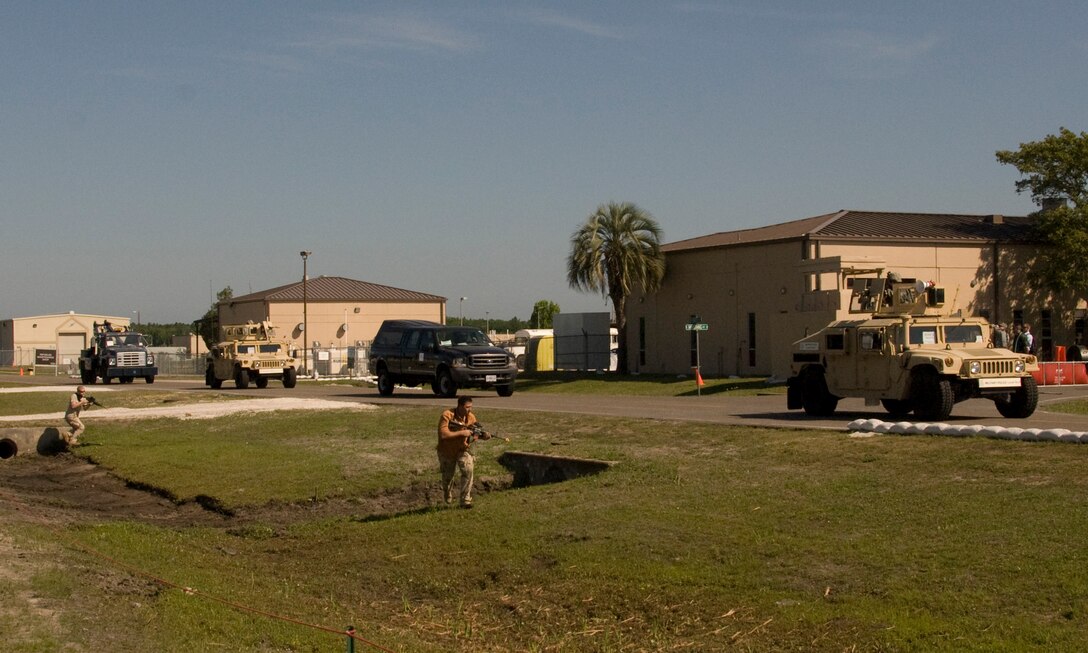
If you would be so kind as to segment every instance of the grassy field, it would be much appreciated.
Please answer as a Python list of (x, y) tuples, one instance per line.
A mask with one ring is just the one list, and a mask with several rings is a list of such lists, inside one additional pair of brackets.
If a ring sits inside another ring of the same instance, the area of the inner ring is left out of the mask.
[[(26, 612), (0, 622), (0, 638), (9, 650), (195, 650), (344, 651), (344, 637), (242, 610), (242, 606), (337, 630), (351, 624), (366, 638), (395, 651), (663, 651), (667, 650), (968, 651), (1079, 650), (1088, 639), (1086, 447), (962, 438), (849, 437), (844, 433), (763, 429), (558, 415), (544, 424), (532, 415), (505, 411), (479, 417), (514, 440), (478, 444), (477, 478), (503, 477), (497, 457), (506, 448), (616, 461), (608, 472), (563, 483), (479, 494), (472, 512), (435, 505), (434, 409), (387, 407), (368, 412), (282, 413), (201, 421), (93, 422), (79, 453), (121, 477), (184, 501), (201, 497), (221, 510), (258, 515), (225, 527), (165, 528), (135, 518), (48, 525), (23, 514), (18, 523), (0, 522), (0, 540), (50, 564), (0, 585), (0, 599)], [(260, 507), (338, 505), (342, 511), (282, 520), (280, 511)], [(366, 499), (402, 496), (393, 511), (368, 513)], [(42, 611), (55, 611), (53, 629), (40, 626)]]

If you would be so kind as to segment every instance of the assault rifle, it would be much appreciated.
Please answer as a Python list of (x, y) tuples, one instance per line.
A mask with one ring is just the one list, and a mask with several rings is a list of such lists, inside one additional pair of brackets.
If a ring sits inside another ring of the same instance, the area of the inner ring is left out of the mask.
[(94, 405), (105, 408), (100, 402), (98, 402), (94, 396), (87, 396), (86, 399), (89, 405)]
[(462, 423), (451, 419), (449, 426), (451, 430), (458, 430), (469, 429), (471, 433), (469, 445), (480, 439), (496, 438), (506, 442), (510, 442), (509, 438), (500, 435), (496, 433), (492, 434), (485, 430), (483, 426), (478, 422), (468, 425)]

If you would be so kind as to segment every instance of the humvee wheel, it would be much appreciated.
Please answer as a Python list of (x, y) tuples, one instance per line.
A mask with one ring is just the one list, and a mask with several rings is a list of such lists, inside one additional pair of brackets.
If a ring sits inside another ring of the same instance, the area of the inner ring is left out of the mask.
[(206, 370), (205, 381), (206, 385), (207, 385), (213, 389), (219, 389), (222, 385), (222, 381), (215, 376), (213, 368), (210, 365)]
[(895, 416), (905, 416), (910, 413), (913, 408), (912, 402), (908, 400), (882, 399), (881, 404), (890, 415)]
[(439, 396), (448, 398), (456, 396), (457, 390), (457, 385), (449, 371), (442, 371), (439, 374), (435, 388)]
[(285, 368), (283, 373), (282, 382), (284, 388), (295, 388), (297, 381), (297, 373), (295, 368)]
[(379, 372), (377, 382), (377, 388), (381, 396), (391, 396), (394, 391), (394, 384), (386, 369), (382, 368)]
[(828, 390), (823, 370), (810, 370), (805, 374), (802, 386), (802, 398), (804, 411), (810, 416), (829, 416), (835, 412), (839, 398), (831, 394)]
[(1038, 387), (1034, 378), (1029, 376), (1023, 378), (1021, 387), (1006, 398), (997, 398), (993, 401), (999, 413), (1003, 416), (1009, 418), (1025, 418), (1034, 413), (1038, 403)]
[(916, 372), (913, 377), (911, 387), (911, 396), (914, 406), (914, 414), (919, 419), (929, 421), (941, 421), (949, 417), (954, 403), (954, 394), (950, 383), (947, 379), (941, 378), (933, 369)]
[(248, 371), (240, 367), (236, 367), (234, 379), (237, 389), (247, 389), (249, 385), (249, 375)]
[(269, 383), (268, 377), (262, 376), (258, 376), (255, 380), (255, 384), (257, 388), (262, 389), (266, 388)]

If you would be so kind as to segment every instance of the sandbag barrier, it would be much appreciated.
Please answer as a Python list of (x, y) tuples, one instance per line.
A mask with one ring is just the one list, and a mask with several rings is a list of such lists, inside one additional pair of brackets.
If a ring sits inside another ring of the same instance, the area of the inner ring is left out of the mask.
[(1038, 442), (1060, 442), (1080, 444), (1088, 444), (1088, 432), (1078, 432), (1060, 428), (1041, 429), (979, 425), (954, 425), (943, 423), (886, 422), (878, 419), (857, 419), (847, 425), (848, 430), (853, 432), (895, 435), (932, 435), (952, 437), (980, 436), (996, 439)]

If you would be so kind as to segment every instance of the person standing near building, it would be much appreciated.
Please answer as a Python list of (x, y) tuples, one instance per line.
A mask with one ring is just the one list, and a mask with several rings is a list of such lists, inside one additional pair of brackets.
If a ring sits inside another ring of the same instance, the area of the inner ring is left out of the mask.
[(490, 435), (485, 432), (479, 434), (470, 427), (478, 422), (472, 411), (472, 396), (460, 396), (456, 408), (443, 411), (438, 426), (438, 440), (437, 453), (440, 466), (444, 499), (447, 504), (452, 503), (452, 490), (455, 473), (460, 472), (460, 507), (465, 508), (472, 508), (472, 492), (474, 473), (474, 460), (470, 448), (475, 439), (490, 439)]
[(1009, 345), (1008, 334), (1003, 323), (998, 323), (993, 329), (992, 336), (992, 340), (994, 348), (1008, 348)]
[(1024, 323), (1021, 328), (1019, 334), (1015, 337), (1013, 345), (1013, 352), (1029, 354), (1034, 352), (1034, 337), (1030, 330), (1030, 324)]
[(85, 428), (80, 418), (81, 411), (89, 407), (91, 403), (86, 396), (86, 386), (80, 385), (73, 394), (70, 395), (67, 408), (64, 417), (66, 422), (71, 428), (65, 439), (66, 443), (70, 446), (78, 444), (78, 438), (84, 432)]

